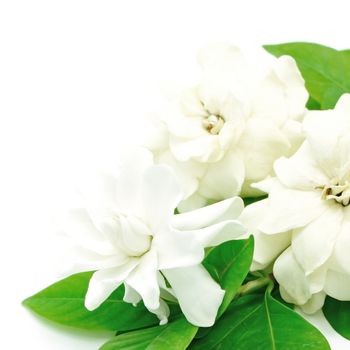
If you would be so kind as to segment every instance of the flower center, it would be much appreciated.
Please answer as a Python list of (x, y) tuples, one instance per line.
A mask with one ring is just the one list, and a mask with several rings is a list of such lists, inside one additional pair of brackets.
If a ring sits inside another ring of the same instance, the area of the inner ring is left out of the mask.
[(322, 193), (322, 198), (326, 200), (333, 200), (340, 204), (344, 206), (346, 206), (350, 205), (350, 183), (347, 181), (343, 182), (345, 183), (340, 183), (336, 181), (333, 181), (334, 183), (331, 182), (331, 184), (324, 187)]
[(222, 116), (213, 114), (209, 114), (209, 116), (205, 117), (203, 121), (203, 126), (210, 134), (215, 135), (219, 134), (225, 122), (224, 118)]

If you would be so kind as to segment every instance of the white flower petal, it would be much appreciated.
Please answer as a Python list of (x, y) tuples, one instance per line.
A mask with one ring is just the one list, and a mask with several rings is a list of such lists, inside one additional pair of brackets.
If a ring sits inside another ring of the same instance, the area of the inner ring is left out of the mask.
[(321, 215), (304, 227), (293, 230), (292, 247), (294, 255), (300, 265), (304, 270), (307, 275), (311, 273), (327, 261), (332, 253), (335, 242), (340, 231), (343, 218), (343, 211), (341, 205), (333, 204)]
[(110, 268), (119, 266), (125, 264), (129, 258), (121, 252), (115, 251), (115, 254), (107, 255), (101, 255), (95, 252), (85, 248), (81, 246), (76, 246), (68, 251), (64, 259), (60, 265), (61, 275), (64, 276), (70, 276), (70, 275), (82, 272), (91, 271)]
[(248, 233), (254, 235), (254, 240), (255, 244), (252, 270), (259, 270), (266, 267), (275, 260), (278, 255), (282, 252), (290, 245), (291, 237), (291, 232), (284, 232), (271, 235), (267, 235), (260, 232), (257, 228), (265, 216), (268, 209), (268, 200), (266, 199), (252, 204), (245, 207), (239, 219), (248, 229)]
[[(196, 122), (200, 121), (200, 118), (207, 116), (207, 112), (203, 107), (203, 103), (199, 95), (199, 90), (198, 86), (193, 88), (185, 89), (181, 95), (180, 102), (181, 106), (181, 110), (183, 114), (187, 116), (197, 120)], [(185, 130), (183, 127), (179, 134), (175, 133), (175, 135), (185, 137), (190, 137), (195, 132), (203, 134), (203, 130), (192, 130), (195, 128)], [(176, 120), (175, 116), (171, 116), (169, 119), (170, 123), (173, 118), (173, 124), (176, 124)], [(175, 129), (177, 127), (174, 125)]]
[(219, 139), (221, 147), (226, 150), (230, 147), (234, 148), (241, 136), (244, 130), (245, 126), (245, 116), (243, 112), (243, 107), (241, 103), (233, 95), (229, 95), (220, 105), (219, 115), (223, 116), (225, 122), (222, 127), (219, 134)]
[(96, 227), (99, 228), (100, 220), (113, 214), (118, 207), (117, 188), (117, 178), (100, 170), (96, 172), (90, 172), (89, 175), (84, 175), (79, 181), (79, 191), (89, 214)]
[(314, 190), (319, 187), (322, 187), (329, 182), (329, 178), (318, 165), (313, 156), (308, 143), (306, 141), (294, 155), (288, 159), (284, 157), (276, 160), (274, 164), (274, 169), (277, 177), (286, 187), (302, 190)]
[(176, 207), (183, 197), (180, 185), (177, 180), (173, 172), (168, 166), (156, 165), (149, 168), (144, 174), (143, 191), (143, 205), (146, 216), (145, 217), (148, 224), (153, 232), (156, 232), (167, 224), (170, 220)]
[[(120, 215), (118, 222), (120, 226), (117, 226), (114, 232), (117, 237), (118, 242), (118, 246), (126, 252), (130, 256), (141, 256), (144, 252), (148, 250), (151, 244), (151, 239), (152, 233), (149, 227), (143, 222), (137, 218), (132, 216), (125, 217)], [(120, 232), (117, 231), (120, 230)]]
[(289, 56), (282, 56), (276, 60), (270, 71), (261, 84), (253, 104), (254, 106), (253, 115), (262, 118), (267, 118), (274, 121), (277, 125), (281, 125), (289, 118), (298, 119), (304, 112), (306, 102), (308, 98), (308, 94), (305, 88), (303, 79), (294, 59)]
[(241, 213), (244, 207), (243, 200), (239, 197), (233, 197), (201, 208), (184, 213), (173, 216), (172, 220), (172, 224), (176, 229), (181, 230), (191, 230), (198, 229), (223, 221), (228, 220), (237, 219)]
[(274, 71), (276, 75), (284, 86), (284, 96), (285, 102), (289, 112), (289, 117), (292, 119), (301, 119), (305, 111), (305, 106), (309, 97), (309, 95), (305, 87), (305, 82), (299, 69), (294, 58), (290, 56), (285, 55), (278, 58), (276, 63), (274, 67)]
[(265, 193), (270, 193), (270, 192), (275, 184), (279, 184), (279, 180), (275, 177), (267, 177), (267, 178), (263, 180), (256, 183), (252, 183), (251, 186), (252, 187), (257, 189)]
[(242, 225), (240, 221), (236, 220), (226, 220), (218, 223), (198, 230), (188, 231), (195, 235), (203, 248), (216, 246), (227, 241), (236, 239), (240, 239), (245, 238), (245, 234), (247, 233), (247, 229)]
[(158, 269), (166, 269), (194, 265), (200, 263), (204, 258), (204, 250), (196, 236), (190, 232), (182, 232), (169, 228), (170, 232), (165, 231), (158, 234), (153, 238), (152, 246), (157, 250), (158, 260)]
[(295, 304), (300, 305), (304, 304), (311, 298), (311, 294), (308, 281), (306, 276), (300, 265), (298, 263), (294, 256), (291, 248), (288, 248), (278, 257), (274, 265), (273, 272), (276, 279), (281, 286), (287, 293), (289, 297), (286, 300)]
[(310, 292), (313, 294), (321, 292), (324, 288), (326, 278), (328, 269), (328, 264), (324, 264), (308, 275), (307, 278), (309, 282), (310, 288)]
[(169, 287), (166, 280), (165, 282), (165, 278), (161, 271), (159, 271), (158, 274), (158, 283), (160, 287), (161, 295), (161, 299), (173, 302), (173, 303), (177, 303), (177, 300), (175, 294), (174, 296), (174, 292), (170, 286)]
[(152, 114), (147, 116), (146, 117), (149, 122), (149, 126), (150, 130), (145, 136), (144, 147), (151, 151), (156, 158), (159, 154), (163, 152), (168, 148), (169, 140), (169, 132), (166, 123), (156, 114)]
[(184, 194), (184, 199), (190, 196), (198, 189), (198, 179), (202, 177), (208, 165), (192, 161), (184, 162), (177, 161), (170, 151), (165, 151), (155, 158), (158, 164), (165, 164), (171, 167), (175, 174), (177, 178), (181, 184)]
[(321, 198), (321, 192), (311, 191), (303, 191), (286, 188), (276, 182), (270, 191), (268, 201), (269, 205), (269, 209), (265, 218), (259, 227), (259, 228), (263, 233), (270, 234), (288, 231), (292, 229), (304, 226), (311, 222), (315, 218), (321, 216), (328, 206)]
[[(178, 115), (171, 115), (170, 113), (171, 118), (167, 118), (166, 122), (167, 124), (170, 135), (170, 138), (185, 140), (189, 140), (198, 138), (209, 135), (203, 127), (203, 119), (206, 115), (203, 109), (197, 112), (200, 112), (196, 115), (191, 116), (186, 113), (188, 111), (184, 111), (184, 115), (179, 112)], [(197, 100), (192, 102), (194, 105), (200, 102)]]
[(209, 165), (205, 174), (200, 181), (199, 188), (199, 194), (207, 198), (217, 200), (221, 200), (235, 196), (239, 194), (244, 178), (244, 164), (239, 153), (235, 152), (229, 152), (219, 161)]
[(219, 96), (228, 91), (232, 93), (240, 100), (249, 103), (256, 88), (259, 82), (259, 73), (256, 65), (248, 64), (248, 63), (240, 49), (229, 44), (223, 43), (214, 43), (201, 50), (198, 57), (198, 60), (203, 70), (203, 82), (207, 85), (211, 86), (215, 93)]
[[(350, 115), (350, 94), (348, 93), (344, 93), (339, 99), (336, 105), (335, 109), (340, 112), (346, 114)], [(349, 123), (348, 124), (350, 127)]]
[(132, 215), (126, 215), (123, 213), (116, 213), (115, 215), (107, 218), (100, 223), (100, 227), (103, 234), (114, 246), (114, 254), (118, 253), (122, 255), (135, 256), (139, 256), (149, 249), (152, 233), (149, 227), (140, 219)]
[(328, 295), (338, 300), (345, 301), (350, 301), (350, 279), (349, 274), (346, 274), (332, 270), (328, 270), (327, 276), (325, 285), (324, 290)]
[(265, 199), (251, 204), (245, 207), (242, 212), (238, 219), (244, 225), (248, 228), (248, 233), (253, 233), (257, 231), (257, 227), (258, 227), (265, 216), (268, 209), (268, 201), (269, 200)]
[(124, 283), (125, 289), (125, 293), (123, 299), (124, 302), (130, 303), (134, 305), (137, 305), (142, 299), (139, 293), (126, 283)]
[(129, 149), (122, 154), (122, 158), (121, 165), (118, 170), (116, 193), (117, 193), (118, 208), (121, 212), (141, 218), (143, 218), (144, 215), (141, 197), (142, 195), (143, 175), (146, 170), (153, 165), (153, 156), (151, 152), (144, 148), (139, 147)]
[[(205, 118), (205, 112), (202, 107), (202, 109), (199, 114), (195, 116), (183, 115), (173, 115), (172, 118), (167, 119), (167, 124), (170, 135), (170, 139), (174, 140), (189, 140), (204, 137), (209, 135), (203, 127), (202, 122), (202, 118), (201, 113)], [(182, 158), (182, 155), (179, 154), (178, 155), (175, 142), (173, 150), (174, 154), (178, 159)], [(199, 103), (199, 100), (192, 102), (195, 104)]]
[(253, 260), (254, 265), (252, 266), (252, 270), (258, 270), (265, 269), (269, 265), (290, 245), (291, 239), (291, 232), (280, 233), (272, 235), (268, 235), (258, 232), (254, 233), (254, 240), (255, 246)]
[(305, 118), (304, 125), (304, 129), (306, 133), (308, 141), (315, 157), (319, 164), (330, 179), (339, 176), (339, 172), (346, 164), (349, 172), (349, 160), (348, 155), (350, 152), (350, 120), (349, 115), (347, 112), (347, 105), (350, 105), (350, 95), (345, 94), (340, 100), (334, 110), (320, 111), (310, 111)]
[(266, 192), (259, 189), (254, 185), (256, 184), (255, 180), (251, 180), (245, 179), (244, 183), (242, 185), (240, 195), (243, 198), (255, 198), (263, 196), (267, 193)]
[(272, 174), (272, 167), (275, 160), (288, 152), (290, 147), (289, 141), (277, 126), (269, 119), (252, 118), (247, 121), (247, 123), (238, 145), (242, 155), (244, 156), (245, 172), (246, 181), (259, 181)]
[(313, 314), (321, 309), (322, 309), (326, 297), (326, 293), (325, 293), (321, 291), (321, 292), (312, 295), (312, 296), (306, 304), (300, 305), (301, 308), (304, 313), (309, 314)]
[(201, 66), (204, 70), (217, 71), (235, 71), (240, 72), (243, 64), (245, 63), (243, 53), (239, 48), (234, 46), (227, 43), (220, 43), (212, 43), (206, 47), (200, 50), (198, 54), (198, 61)]
[(184, 200), (180, 202), (177, 208), (180, 213), (185, 213), (191, 211), (196, 210), (203, 207), (207, 205), (207, 199), (199, 194), (198, 193), (194, 193), (194, 194)]
[(143, 219), (145, 215), (143, 210), (141, 198), (142, 190), (142, 184), (143, 178), (141, 173), (137, 171), (130, 171), (126, 168), (121, 170), (118, 177), (117, 191), (118, 195), (119, 210), (124, 213), (130, 214)]
[(343, 222), (335, 224), (338, 226), (341, 224), (341, 228), (334, 247), (333, 255), (330, 262), (336, 269), (344, 272), (350, 275), (350, 216), (350, 208), (348, 207), (345, 211), (345, 216)]
[[(142, 216), (142, 209), (139, 205), (140, 201), (140, 193), (143, 171), (153, 164), (153, 156), (151, 152), (144, 148), (139, 147), (129, 149), (121, 154), (121, 164), (118, 168), (117, 175), (108, 174), (102, 171), (94, 173), (88, 176), (84, 175), (79, 182), (79, 188), (89, 213), (96, 226), (99, 227), (100, 221), (110, 216), (118, 210), (139, 216)], [(129, 191), (131, 187), (134, 191)]]
[(289, 303), (293, 304), (294, 302), (294, 298), (290, 296), (286, 290), (284, 289), (282, 285), (279, 285), (279, 289), (282, 299), (286, 301), (288, 303)]
[(193, 160), (204, 163), (218, 161), (223, 155), (223, 151), (220, 144), (219, 135), (212, 135), (208, 133), (205, 133), (201, 136), (196, 138), (186, 139), (181, 139), (177, 137), (170, 137), (170, 148), (176, 159), (183, 162)]
[(156, 314), (160, 321), (159, 326), (160, 324), (160, 326), (165, 324), (168, 323), (168, 318), (170, 314), (170, 310), (168, 305), (167, 304), (164, 300), (160, 299), (159, 307), (155, 309), (148, 308), (148, 309), (150, 312)]
[(290, 148), (288, 154), (287, 152), (286, 156), (290, 156), (294, 154), (299, 148), (303, 142), (305, 138), (302, 127), (302, 123), (296, 120), (290, 119), (288, 119), (281, 129), (284, 134), (287, 138), (290, 144)]
[(140, 294), (146, 307), (153, 310), (159, 308), (160, 298), (160, 291), (158, 283), (157, 274), (158, 266), (157, 255), (155, 251), (151, 250), (140, 258), (138, 265), (126, 279), (126, 283), (131, 287), (139, 294)]
[(190, 267), (162, 270), (165, 276), (171, 285), (180, 305), (181, 309), (188, 321), (197, 326), (202, 327), (209, 327), (213, 325), (219, 308), (223, 299), (225, 293), (215, 281), (211, 277), (204, 267), (200, 265)]
[(121, 266), (107, 269), (103, 269), (95, 272), (90, 280), (88, 289), (85, 300), (85, 307), (89, 310), (93, 310), (97, 308), (109, 297), (111, 293), (115, 290), (121, 285), (138, 263), (137, 259), (130, 259), (129, 262)]
[(63, 213), (57, 219), (57, 229), (81, 246), (90, 250), (103, 255), (107, 255), (115, 253), (115, 248), (111, 242), (96, 228), (88, 213), (85, 209), (74, 209)]

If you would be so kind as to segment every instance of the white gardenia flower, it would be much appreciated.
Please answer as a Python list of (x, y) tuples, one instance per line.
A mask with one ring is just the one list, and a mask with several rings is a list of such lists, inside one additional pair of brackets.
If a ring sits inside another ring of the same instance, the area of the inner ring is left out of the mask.
[(277, 176), (255, 186), (269, 193), (268, 199), (258, 202), (247, 207), (240, 218), (255, 236), (255, 248), (253, 269), (262, 269), (274, 262), (273, 270), (275, 278), (279, 282), (281, 293), (285, 300), (301, 306), (305, 312), (312, 313), (322, 308), (326, 294), (339, 300), (350, 300), (350, 125), (350, 94), (345, 94), (339, 100), (334, 110), (320, 111), (310, 111), (305, 118), (304, 125), (306, 139), (298, 151), (291, 157), (278, 159), (273, 166)]
[(154, 165), (151, 152), (141, 149), (127, 159), (116, 175), (100, 174), (94, 182), (82, 187), (82, 195), (87, 207), (69, 212), (62, 222), (61, 230), (76, 242), (72, 252), (73, 259), (66, 272), (70, 274), (86, 271), (96, 271), (91, 278), (85, 302), (86, 307), (90, 310), (96, 309), (116, 289), (123, 283), (125, 287), (124, 301), (135, 304), (142, 300), (150, 312), (155, 313), (163, 324), (167, 322), (169, 309), (162, 297), (163, 293), (171, 294), (177, 299), (186, 318), (194, 325), (205, 327), (213, 325), (219, 307), (225, 293), (201, 264), (204, 257), (204, 247), (217, 245), (225, 241), (234, 239), (247, 231), (236, 219), (243, 209), (242, 199), (236, 197), (186, 214), (174, 215), (174, 211), (182, 197), (182, 192), (173, 172), (168, 166)]
[(175, 96), (165, 111), (161, 114), (155, 131), (148, 146), (154, 154), (157, 162), (170, 164), (181, 180), (187, 200), (179, 206), (182, 211), (205, 205), (208, 200), (220, 200), (240, 194), (244, 196), (258, 195), (262, 193), (250, 187), (251, 183), (260, 181), (272, 173), (272, 167), (274, 160), (284, 155), (290, 155), (295, 151), (302, 141), (300, 121), (303, 117), (308, 94), (304, 86), (304, 81), (293, 58), (286, 56), (271, 59), (273, 63), (263, 73), (253, 64), (249, 64), (238, 48), (224, 44), (216, 44), (202, 50), (199, 55), (199, 60), (203, 73), (202, 81), (198, 85)]

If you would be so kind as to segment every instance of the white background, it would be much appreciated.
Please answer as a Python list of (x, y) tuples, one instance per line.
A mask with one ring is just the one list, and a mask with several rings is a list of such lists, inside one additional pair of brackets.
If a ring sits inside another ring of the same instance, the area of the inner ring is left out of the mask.
[[(50, 220), (52, 213), (73, 203), (73, 180), (84, 167), (108, 164), (117, 160), (117, 154), (126, 142), (138, 140), (144, 133), (144, 115), (156, 108), (159, 97), (157, 88), (163, 81), (186, 78), (193, 71), (197, 49), (213, 40), (227, 40), (247, 48), (253, 48), (263, 44), (293, 41), (312, 41), (339, 48), (350, 48), (348, 1), (276, 0), (207, 1), (97, 0), (50, 0), (0, 1), (0, 215), (1, 234), (0, 257), (1, 261), (0, 290), (1, 348), (12, 349), (28, 348), (61, 350), (96, 349), (108, 336), (74, 332), (55, 327), (34, 317), (20, 306), (21, 300), (56, 280), (53, 261), (59, 250), (54, 243)], [(312, 320), (322, 324), (334, 350), (350, 350), (350, 343), (336, 337), (320, 316)]]

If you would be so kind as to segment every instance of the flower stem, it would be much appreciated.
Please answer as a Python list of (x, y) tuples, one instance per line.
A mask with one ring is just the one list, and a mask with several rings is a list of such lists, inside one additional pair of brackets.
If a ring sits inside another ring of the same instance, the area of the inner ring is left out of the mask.
[(236, 297), (239, 297), (248, 294), (252, 293), (268, 285), (272, 282), (273, 282), (273, 278), (271, 274), (267, 276), (261, 277), (255, 280), (247, 282), (247, 283), (241, 286), (237, 293)]

